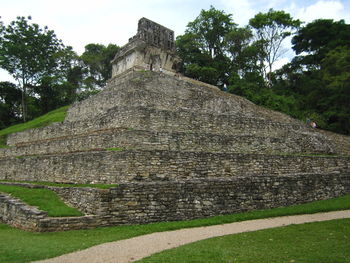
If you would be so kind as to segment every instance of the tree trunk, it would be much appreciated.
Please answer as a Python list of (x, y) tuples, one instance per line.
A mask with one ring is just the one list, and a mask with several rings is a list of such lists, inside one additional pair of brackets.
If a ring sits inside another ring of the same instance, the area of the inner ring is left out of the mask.
[(26, 86), (27, 85), (23, 84), (22, 95), (22, 116), (23, 122), (26, 122), (27, 116), (27, 106), (26, 91)]

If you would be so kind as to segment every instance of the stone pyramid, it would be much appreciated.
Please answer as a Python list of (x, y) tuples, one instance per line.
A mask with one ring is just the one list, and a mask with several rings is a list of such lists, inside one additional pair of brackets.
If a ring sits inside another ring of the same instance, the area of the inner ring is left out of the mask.
[(139, 23), (138, 33), (117, 55), (113, 62), (113, 76), (103, 91), (71, 107), (64, 122), (11, 135), (8, 139), (9, 148), (0, 150), (0, 180), (119, 184), (108, 190), (81, 188), (52, 188), (67, 202), (91, 216), (71, 223), (67, 221), (64, 227), (59, 219), (56, 224), (39, 218), (32, 229), (65, 229), (107, 225), (141, 223), (160, 221), (189, 219), (244, 211), (282, 206), (329, 198), (350, 193), (350, 137), (311, 128), (305, 124), (286, 115), (255, 105), (244, 98), (220, 91), (217, 87), (181, 76), (175, 71), (179, 60), (174, 52), (173, 32), (143, 17)]

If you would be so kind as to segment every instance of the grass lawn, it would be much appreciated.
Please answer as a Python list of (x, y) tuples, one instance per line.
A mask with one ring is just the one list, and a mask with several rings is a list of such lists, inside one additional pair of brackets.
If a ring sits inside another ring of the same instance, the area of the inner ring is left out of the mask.
[[(143, 225), (107, 227), (88, 230), (80, 230), (50, 233), (33, 233), (15, 229), (0, 223), (0, 262), (27, 262), (56, 256), (97, 245), (102, 243), (124, 239), (151, 233), (172, 230), (189, 227), (194, 227), (219, 224), (245, 220), (287, 215), (339, 210), (350, 209), (350, 194), (343, 197), (284, 208), (282, 208), (231, 215), (220, 216), (204, 219), (176, 222), (167, 222)], [(203, 263), (208, 261), (199, 261)], [(297, 234), (294, 234), (295, 239)]]
[(0, 192), (10, 193), (12, 196), (20, 199), (24, 202), (28, 204), (33, 206), (37, 206), (40, 210), (48, 212), (48, 216), (57, 217), (57, 216), (61, 217), (68, 216), (80, 216), (84, 215), (81, 212), (74, 208), (67, 206), (64, 202), (60, 200), (56, 193), (48, 189), (31, 189), (23, 187), (6, 185), (0, 185)]
[(213, 238), (186, 245), (159, 253), (139, 261), (141, 263), (157, 263), (161, 262), (174, 263), (188, 263), (192, 262), (215, 263), (270, 263), (274, 262), (279, 263), (350, 263), (350, 219), (343, 219), (330, 221), (296, 225), (252, 232)]
[(70, 106), (66, 106), (59, 108), (39, 117), (25, 123), (14, 125), (2, 130), (0, 130), (0, 148), (2, 148), (6, 147), (6, 136), (9, 134), (23, 131), (29, 129), (44, 127), (54, 122), (60, 122), (64, 121), (67, 111)]

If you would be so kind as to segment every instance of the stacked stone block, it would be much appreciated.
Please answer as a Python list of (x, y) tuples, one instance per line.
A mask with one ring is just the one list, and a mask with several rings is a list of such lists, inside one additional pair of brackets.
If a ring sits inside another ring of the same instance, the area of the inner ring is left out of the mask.
[[(86, 226), (153, 222), (167, 220), (180, 220), (288, 205), (339, 196), (350, 192), (349, 181), (350, 141), (349, 137), (312, 129), (305, 124), (286, 115), (257, 106), (243, 98), (223, 92), (215, 87), (179, 77), (153, 72), (131, 70), (110, 80), (107, 88), (98, 94), (71, 107), (65, 121), (43, 128), (30, 130), (8, 136), (9, 148), (0, 150), (0, 180), (65, 182), (70, 183), (117, 183), (119, 187), (109, 190), (82, 190), (78, 188), (61, 188), (53, 189), (67, 202), (93, 217), (82, 217), (81, 224), (75, 219), (63, 221), (42, 220), (37, 224), (39, 231), (61, 229), (77, 228)], [(59, 229), (59, 224), (65, 225)]]

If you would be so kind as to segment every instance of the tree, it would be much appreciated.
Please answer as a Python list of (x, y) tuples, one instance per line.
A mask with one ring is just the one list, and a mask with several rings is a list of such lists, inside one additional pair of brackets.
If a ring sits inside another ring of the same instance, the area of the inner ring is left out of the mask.
[(21, 94), (21, 90), (16, 87), (16, 85), (10, 82), (0, 82), (0, 130), (9, 126), (16, 123), (19, 119), (20, 113)]
[(82, 91), (83, 73), (83, 65), (78, 55), (73, 51), (71, 47), (66, 47), (57, 52), (56, 57), (58, 62), (55, 74), (51, 75), (46, 75), (42, 77), (35, 86), (31, 86), (31, 89), (39, 99), (40, 114), (44, 114), (59, 107), (72, 103), (78, 99), (78, 94)]
[(225, 40), (226, 35), (233, 29), (236, 27), (230, 15), (225, 14), (224, 11), (217, 10), (213, 6), (208, 10), (202, 10), (197, 18), (188, 24), (184, 35), (177, 37), (177, 46), (180, 56), (183, 60), (183, 69), (185, 74), (190, 77), (216, 85), (222, 84), (228, 82), (228, 74), (227, 73), (230, 67), (230, 60), (227, 55), (227, 43)]
[(192, 22), (188, 23), (186, 33), (191, 33), (197, 36), (202, 50), (209, 54), (213, 59), (219, 55), (223, 55), (225, 51), (225, 38), (226, 34), (230, 32), (236, 25), (233, 21), (230, 14), (226, 14), (222, 11), (218, 10), (211, 6), (210, 10), (202, 10), (199, 16)]
[(41, 28), (36, 24), (30, 24), (31, 17), (17, 17), (17, 20), (13, 21), (6, 27), (1, 22), (0, 41), (0, 67), (8, 71), (19, 84), (22, 90), (22, 117), (25, 122), (27, 118), (27, 105), (26, 101), (28, 94), (28, 90), (30, 86), (34, 86), (45, 76), (51, 76), (55, 74), (58, 68), (59, 60), (59, 53), (64, 47), (61, 40), (57, 39), (54, 31), (48, 29), (47, 27)]
[(119, 49), (118, 45), (110, 44), (107, 46), (100, 44), (96, 44), (92, 43), (85, 46), (85, 52), (79, 57), (83, 62), (86, 69), (85, 75), (86, 73), (85, 82), (86, 86), (91, 89), (99, 89), (105, 86), (107, 81), (111, 76), (112, 65), (110, 63)]
[(293, 46), (292, 47), (298, 56), (303, 53), (307, 53), (297, 58), (299, 63), (311, 68), (319, 69), (321, 62), (325, 57), (327, 53), (336, 48), (341, 46), (345, 46), (350, 47), (350, 24), (345, 24), (344, 19), (336, 22), (330, 19), (319, 19), (312, 22), (301, 28), (293, 38), (292, 41)]
[(257, 63), (259, 58), (259, 49), (252, 41), (253, 35), (251, 30), (248, 26), (243, 28), (235, 28), (226, 35), (226, 41), (227, 51), (229, 55), (231, 62), (231, 73), (232, 75), (235, 71), (240, 78), (245, 78), (246, 75), (253, 72), (257, 72), (259, 68)]
[(324, 116), (327, 123), (327, 127), (328, 129), (346, 134), (350, 134), (350, 109), (349, 105), (350, 101), (350, 47), (344, 46), (340, 46), (328, 52), (325, 57), (321, 62), (321, 67), (322, 79), (325, 84), (326, 93), (320, 102), (325, 108), (322, 115)]
[(345, 24), (343, 20), (336, 22), (329, 20), (320, 19), (312, 22), (301, 28), (292, 39), (293, 48), (298, 55), (292, 61), (277, 72), (274, 88), (286, 95), (293, 95), (298, 101), (299, 107), (301, 111), (300, 117), (305, 119), (312, 118), (317, 122), (319, 127), (341, 133), (350, 134), (349, 108), (350, 94), (350, 67), (350, 25)]
[(255, 31), (256, 43), (260, 48), (260, 68), (264, 77), (267, 81), (269, 86), (271, 87), (271, 74), (273, 67), (274, 63), (280, 58), (282, 51), (282, 43), (284, 39), (285, 39), (293, 33), (293, 31), (299, 28), (301, 23), (299, 20), (293, 20), (291, 16), (283, 11), (277, 11), (270, 9), (268, 13), (258, 13), (254, 18), (250, 19), (249, 24), (254, 31)]

